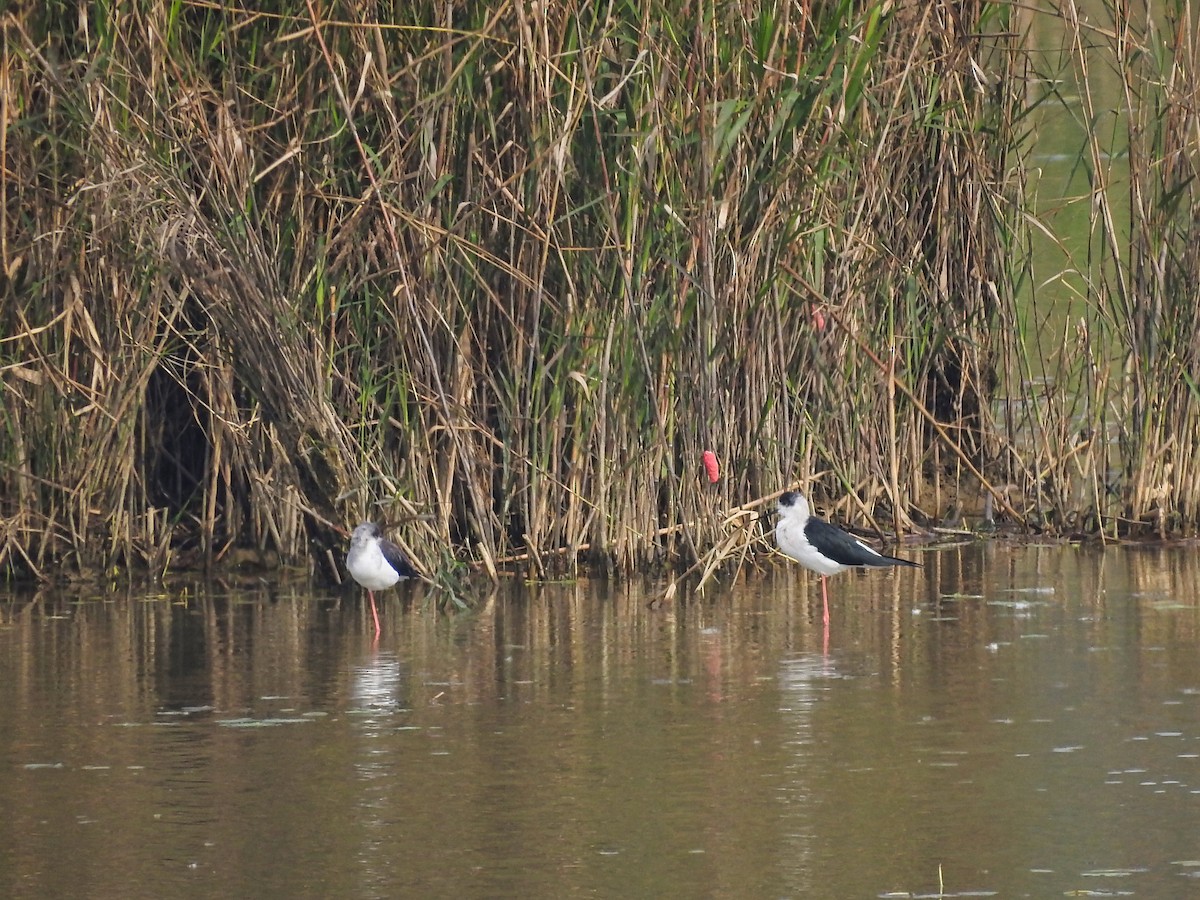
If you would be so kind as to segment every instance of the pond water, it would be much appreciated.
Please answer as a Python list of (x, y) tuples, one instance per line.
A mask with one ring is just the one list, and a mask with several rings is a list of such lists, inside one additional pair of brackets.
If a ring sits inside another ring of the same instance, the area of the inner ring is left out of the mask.
[(0, 805), (0, 895), (7, 897), (639, 897), (1182, 896), (1200, 876), (1200, 573), (1195, 546), (1096, 549), (975, 543), (920, 554), (925, 570), (844, 574), (830, 580), (832, 624), (825, 638), (816, 578), (774, 561), (659, 611), (645, 608), (663, 584), (507, 584), (470, 615), (446, 616), (431, 610), (420, 586), (380, 595), (383, 632), (377, 643), (359, 594), (230, 584), (117, 597), (73, 590), (6, 596), (0, 604)]

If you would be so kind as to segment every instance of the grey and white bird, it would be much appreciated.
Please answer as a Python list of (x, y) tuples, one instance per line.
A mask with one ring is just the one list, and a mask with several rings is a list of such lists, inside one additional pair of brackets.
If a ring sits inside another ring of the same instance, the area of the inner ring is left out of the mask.
[(870, 567), (901, 566), (920, 567), (919, 563), (882, 554), (843, 530), (827, 522), (812, 516), (806, 498), (798, 492), (788, 491), (781, 495), (778, 501), (778, 518), (775, 531), (776, 542), (781, 552), (821, 576), (823, 607), (823, 621), (827, 626), (829, 618), (826, 577), (853, 567)]
[(416, 576), (416, 572), (398, 546), (384, 537), (379, 526), (372, 522), (365, 522), (358, 525), (352, 534), (350, 547), (346, 560), (347, 569), (354, 580), (368, 591), (375, 628), (376, 638), (381, 633), (373, 592), (394, 586), (400, 580)]

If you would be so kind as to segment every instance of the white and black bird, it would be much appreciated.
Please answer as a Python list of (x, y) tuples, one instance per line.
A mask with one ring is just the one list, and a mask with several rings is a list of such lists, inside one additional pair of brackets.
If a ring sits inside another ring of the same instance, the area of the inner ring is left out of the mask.
[(364, 522), (355, 527), (346, 560), (347, 569), (354, 580), (368, 591), (375, 628), (376, 638), (381, 632), (373, 592), (391, 587), (401, 580), (417, 575), (401, 549), (394, 543), (386, 539), (378, 525), (372, 522)]
[(783, 553), (821, 576), (823, 607), (823, 621), (828, 624), (829, 618), (826, 577), (853, 567), (868, 567), (901, 566), (920, 567), (919, 563), (883, 555), (845, 531), (825, 521), (811, 516), (808, 501), (799, 492), (789, 491), (781, 495), (778, 501), (778, 519), (775, 531), (777, 545)]

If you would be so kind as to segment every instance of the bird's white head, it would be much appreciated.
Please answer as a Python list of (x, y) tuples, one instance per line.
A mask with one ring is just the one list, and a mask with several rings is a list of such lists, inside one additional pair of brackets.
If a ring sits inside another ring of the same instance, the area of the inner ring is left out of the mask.
[(378, 525), (372, 522), (363, 522), (356, 527), (351, 536), (351, 544), (352, 548), (360, 548), (366, 546), (382, 537), (382, 533)]
[(777, 505), (778, 512), (781, 518), (804, 520), (808, 518), (810, 513), (808, 502), (801, 493), (794, 491), (787, 491), (779, 497)]

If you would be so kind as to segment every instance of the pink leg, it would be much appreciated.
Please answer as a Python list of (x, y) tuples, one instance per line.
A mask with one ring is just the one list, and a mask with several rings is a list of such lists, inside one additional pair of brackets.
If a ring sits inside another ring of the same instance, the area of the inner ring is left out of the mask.
[(826, 577), (822, 575), (821, 579), (823, 603), (823, 636), (822, 651), (824, 656), (828, 658), (829, 646), (829, 614), (827, 592), (827, 584)]
[(375, 632), (376, 639), (378, 638), (381, 631), (375, 603), (372, 591), (368, 591), (371, 604), (371, 609), (374, 622)]

